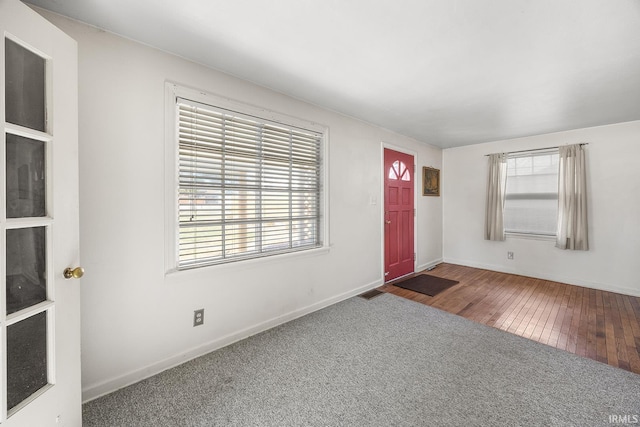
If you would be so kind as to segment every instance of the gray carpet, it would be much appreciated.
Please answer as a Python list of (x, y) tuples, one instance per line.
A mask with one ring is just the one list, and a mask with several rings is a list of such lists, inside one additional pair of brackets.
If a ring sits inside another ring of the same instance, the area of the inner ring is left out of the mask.
[(640, 376), (494, 329), (393, 295), (386, 294), (373, 299), (353, 298), (260, 334), (202, 357), (84, 405), (83, 420), (85, 426), (470, 426), (610, 426), (610, 415), (640, 415)]

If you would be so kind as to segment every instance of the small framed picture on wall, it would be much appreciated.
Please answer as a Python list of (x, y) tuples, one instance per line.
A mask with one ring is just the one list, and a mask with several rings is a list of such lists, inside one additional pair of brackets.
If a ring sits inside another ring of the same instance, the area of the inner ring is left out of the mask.
[(423, 196), (440, 196), (440, 170), (435, 168), (427, 167), (423, 167)]

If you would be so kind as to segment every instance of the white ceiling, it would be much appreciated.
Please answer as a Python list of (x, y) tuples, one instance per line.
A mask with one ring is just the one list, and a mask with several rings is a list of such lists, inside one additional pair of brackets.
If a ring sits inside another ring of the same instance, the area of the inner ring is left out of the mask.
[(301, 99), (364, 120), (441, 147), (450, 147), (640, 119), (640, 0), (224, 0), (28, 0), (33, 4), (93, 25)]

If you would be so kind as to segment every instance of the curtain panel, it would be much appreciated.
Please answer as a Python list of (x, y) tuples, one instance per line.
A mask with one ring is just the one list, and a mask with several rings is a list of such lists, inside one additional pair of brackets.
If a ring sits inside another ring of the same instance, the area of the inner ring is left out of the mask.
[(559, 147), (558, 217), (556, 239), (556, 247), (561, 249), (580, 250), (588, 250), (587, 200), (586, 187), (586, 171), (585, 150), (581, 144)]
[(489, 166), (487, 190), (485, 220), (485, 240), (504, 241), (505, 237), (503, 217), (506, 186), (506, 179), (507, 157), (506, 153), (489, 154)]

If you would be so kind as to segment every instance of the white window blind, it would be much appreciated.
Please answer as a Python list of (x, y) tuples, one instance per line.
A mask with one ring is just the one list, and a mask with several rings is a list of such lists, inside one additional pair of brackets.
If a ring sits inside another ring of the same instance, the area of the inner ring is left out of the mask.
[(504, 224), (506, 232), (514, 233), (553, 236), (556, 232), (558, 196), (558, 149), (551, 151), (546, 151), (511, 154), (507, 160), (507, 177), (504, 210)]
[(321, 246), (321, 155), (322, 133), (273, 122), (259, 118), (178, 98), (177, 102), (179, 161), (178, 222), (178, 268), (182, 269), (314, 248)]

